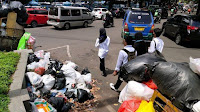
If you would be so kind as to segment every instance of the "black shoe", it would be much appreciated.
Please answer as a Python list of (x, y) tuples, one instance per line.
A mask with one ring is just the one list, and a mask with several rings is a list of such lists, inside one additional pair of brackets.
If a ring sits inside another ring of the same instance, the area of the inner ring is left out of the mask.
[(102, 73), (102, 76), (106, 77), (107, 75), (105, 71)]

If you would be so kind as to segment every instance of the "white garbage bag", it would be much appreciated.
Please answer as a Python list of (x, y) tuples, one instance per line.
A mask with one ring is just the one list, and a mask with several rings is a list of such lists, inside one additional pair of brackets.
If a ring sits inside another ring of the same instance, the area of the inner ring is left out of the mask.
[(149, 87), (144, 84), (134, 81), (129, 81), (128, 83), (123, 89), (120, 93), (119, 99), (118, 102), (122, 103), (124, 101), (135, 99), (141, 100), (145, 100), (149, 101), (152, 96), (154, 92), (154, 90), (149, 88)]
[(190, 59), (190, 61), (189, 65), (193, 72), (198, 73), (196, 74), (200, 75), (200, 58), (193, 59), (192, 57), (188, 58)]
[(27, 75), (30, 82), (33, 86), (35, 86), (39, 85), (42, 81), (41, 76), (38, 74), (34, 72), (27, 72), (26, 75), (26, 77)]
[(80, 83), (76, 85), (77, 89), (81, 89), (86, 90), (89, 94), (90, 92), (91, 91), (87, 88), (85, 83)]
[(55, 82), (55, 78), (53, 76), (49, 75), (43, 75), (42, 78), (42, 82), (44, 83), (44, 87), (43, 88), (47, 90), (49, 90), (54, 86)]
[(83, 75), (82, 76), (79, 72), (75, 71), (76, 73), (76, 83), (85, 83)]
[(37, 68), (39, 67), (37, 62), (34, 62), (28, 65), (27, 66), (28, 71), (33, 71)]
[(76, 72), (73, 68), (66, 65), (63, 65), (61, 69), (62, 71), (63, 69), (63, 75), (64, 73), (65, 77), (67, 77), (71, 78), (75, 80), (76, 78)]
[(92, 75), (93, 74), (89, 73), (85, 75), (82, 75), (83, 78), (86, 83), (91, 83), (92, 81)]
[(40, 59), (43, 59), (44, 57), (44, 50), (40, 50), (36, 52), (33, 53)]
[(198, 102), (194, 104), (192, 110), (195, 112), (200, 112), (200, 101), (198, 101)]
[(65, 63), (63, 63), (69, 67), (71, 67), (76, 70), (78, 69), (78, 65), (73, 62), (69, 61), (65, 61)]

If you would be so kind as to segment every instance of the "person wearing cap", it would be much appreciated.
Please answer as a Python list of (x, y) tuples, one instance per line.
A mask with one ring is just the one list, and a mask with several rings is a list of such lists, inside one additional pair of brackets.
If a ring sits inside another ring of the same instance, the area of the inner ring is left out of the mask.
[[(129, 52), (135, 52), (135, 56), (137, 56), (137, 51), (135, 51), (135, 50), (132, 46), (132, 37), (128, 36), (130, 37), (125, 37), (127, 38), (123, 39), (124, 49), (120, 50), (119, 53), (117, 62), (116, 67), (113, 73), (114, 77), (115, 76), (119, 73), (120, 69), (120, 67), (127, 63), (128, 61), (128, 55), (125, 50), (127, 50)], [(118, 79), (116, 83), (117, 84), (110, 83), (110, 85), (111, 89), (117, 92), (118, 90), (118, 89), (122, 83), (123, 82), (120, 78), (120, 74), (118, 75)]]
[(164, 46), (164, 42), (163, 41), (159, 36), (161, 35), (162, 31), (161, 29), (157, 28), (155, 30), (154, 28), (153, 36), (154, 36), (150, 44), (150, 46), (148, 50), (149, 53), (152, 53), (156, 51), (156, 50), (160, 52), (161, 54)]
[(109, 50), (110, 40), (109, 36), (106, 35), (106, 31), (105, 28), (100, 28), (99, 33), (100, 31), (100, 34), (98, 38), (96, 40), (95, 47), (98, 47), (99, 49), (98, 54), (100, 61), (100, 69), (102, 72), (102, 76), (106, 77), (107, 76), (105, 68), (105, 58), (108, 53)]

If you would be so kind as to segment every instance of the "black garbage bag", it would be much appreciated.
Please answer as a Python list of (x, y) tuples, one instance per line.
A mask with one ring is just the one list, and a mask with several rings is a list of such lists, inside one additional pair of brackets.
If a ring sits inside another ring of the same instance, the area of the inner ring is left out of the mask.
[(32, 53), (33, 54), (29, 54), (28, 59), (28, 64), (29, 64), (33, 62), (39, 62), (40, 59), (34, 54)]
[(155, 61), (156, 62), (160, 62), (161, 61), (166, 62), (166, 60), (165, 60), (163, 55), (161, 53), (157, 52), (153, 53), (148, 53), (141, 55), (130, 61), (123, 66), (122, 66), (120, 70), (120, 74), (119, 74), (122, 79), (123, 77), (123, 80), (127, 82), (131, 80), (134, 80), (139, 82), (148, 81), (150, 78), (148, 74), (149, 73), (146, 73), (147, 68), (145, 64), (148, 64), (153, 65)]
[(78, 102), (81, 103), (82, 103), (88, 100), (89, 99), (88, 96), (88, 92), (85, 90), (81, 89), (77, 89), (77, 94)]
[(200, 80), (198, 76), (193, 72), (192, 71), (189, 66), (188, 63), (182, 63), (164, 62), (160, 62), (153, 66), (153, 67), (148, 65), (150, 70), (151, 70), (150, 75), (154, 82), (158, 87), (159, 91), (164, 95), (168, 97), (172, 102), (172, 103), (180, 109), (184, 111), (187, 111), (187, 109), (192, 107), (192, 104), (200, 100)]
[(67, 91), (64, 93), (65, 95), (68, 99), (73, 98), (75, 98), (75, 96), (74, 92), (70, 91)]
[(10, 4), (11, 9), (15, 12), (17, 13), (17, 23), (21, 25), (25, 25), (26, 22), (28, 18), (28, 15), (26, 9), (22, 3), (18, 1), (12, 1)]
[(82, 75), (86, 75), (86, 74), (90, 73), (90, 72), (87, 67), (83, 69), (81, 73)]
[(66, 83), (66, 79), (64, 78), (56, 78), (56, 81), (54, 87), (55, 85), (55, 89), (60, 90), (64, 88)]
[(71, 107), (71, 105), (67, 105), (69, 106), (65, 105), (64, 98), (60, 97), (51, 97), (48, 101), (57, 111), (58, 112), (68, 112)]
[(58, 71), (57, 70), (55, 77), (60, 78), (64, 78), (65, 76), (62, 70)]
[(63, 63), (62, 63), (57, 60), (52, 60), (50, 61), (52, 70), (53, 68), (57, 71), (60, 71), (63, 65)]
[(8, 13), (12, 11), (9, 4), (3, 4), (0, 9), (0, 18), (3, 17), (7, 17)]

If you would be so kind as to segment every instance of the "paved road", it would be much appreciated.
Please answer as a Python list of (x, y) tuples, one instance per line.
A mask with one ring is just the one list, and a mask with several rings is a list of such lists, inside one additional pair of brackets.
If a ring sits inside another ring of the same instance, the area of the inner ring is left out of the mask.
[[(51, 58), (55, 58), (61, 61), (70, 60), (78, 64), (81, 68), (88, 67), (92, 73), (94, 78), (98, 80), (100, 88), (102, 89), (98, 92), (101, 97), (99, 104), (96, 111), (99, 112), (105, 111), (106, 112), (115, 112), (119, 108), (120, 104), (118, 104), (118, 94), (110, 89), (109, 84), (111, 82), (115, 82), (118, 78), (111, 75), (115, 67), (119, 51), (123, 48), (121, 36), (121, 31), (122, 19), (115, 19), (115, 27), (107, 28), (107, 35), (111, 38), (111, 42), (109, 52), (106, 58), (106, 65), (107, 71), (109, 75), (105, 78), (100, 75), (99, 66), (99, 59), (97, 55), (98, 51), (94, 46), (96, 39), (99, 35), (99, 30), (102, 26), (102, 21), (100, 20), (95, 21), (90, 27), (86, 28), (73, 28), (69, 30), (56, 30), (51, 26), (43, 26), (35, 28), (26, 28), (26, 31), (31, 32), (34, 37), (36, 37), (37, 42), (36, 43), (37, 46), (43, 46), (40, 48), (35, 49), (40, 51), (40, 49), (47, 50), (51, 52)], [(191, 56), (195, 58), (200, 57), (200, 47), (195, 48), (191, 47), (189, 48), (177, 45), (171, 40), (166, 37), (161, 36), (165, 43), (163, 53), (165, 57), (168, 61), (179, 62), (189, 62), (189, 57)], [(160, 24), (155, 24), (155, 27), (161, 27), (162, 23)], [(120, 90), (125, 86), (125, 82), (121, 87)], [(162, 20), (163, 22), (167, 20)]]

